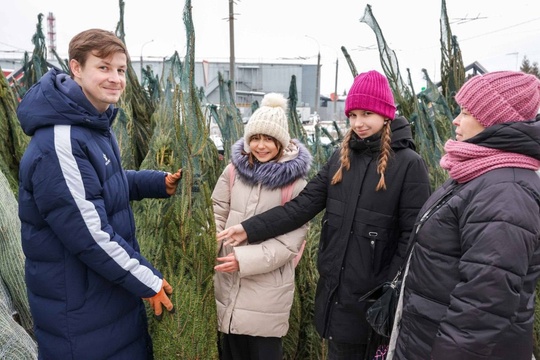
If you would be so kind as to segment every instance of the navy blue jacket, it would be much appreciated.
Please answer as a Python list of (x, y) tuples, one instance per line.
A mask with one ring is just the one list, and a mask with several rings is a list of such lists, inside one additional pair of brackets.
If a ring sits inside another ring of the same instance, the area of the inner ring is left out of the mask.
[(100, 115), (87, 99), (78, 84), (67, 75), (53, 69), (46, 74), (27, 93), (16, 111), (24, 132), (32, 138), (20, 164), (19, 183), (19, 215), (22, 227), (22, 244), (26, 260), (26, 281), (30, 306), (35, 326), (40, 359), (148, 359), (151, 355), (151, 343), (147, 329), (146, 311), (141, 298), (154, 296), (162, 287), (162, 276), (140, 253), (135, 234), (134, 218), (129, 201), (150, 197), (167, 197), (163, 171), (126, 171), (122, 169), (119, 148), (110, 127), (118, 111), (112, 107)]

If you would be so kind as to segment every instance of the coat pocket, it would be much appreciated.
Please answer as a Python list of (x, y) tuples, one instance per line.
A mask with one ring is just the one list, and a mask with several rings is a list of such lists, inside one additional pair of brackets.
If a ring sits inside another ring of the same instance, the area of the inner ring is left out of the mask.
[(371, 269), (376, 275), (389, 266), (391, 261), (391, 250), (389, 247), (389, 241), (387, 231), (380, 229), (372, 228), (366, 230), (362, 235), (362, 241), (367, 243), (369, 250), (371, 265)]
[(393, 230), (393, 217), (387, 216), (380, 214), (366, 211), (361, 214), (355, 222), (354, 227), (354, 232), (359, 242), (360, 251), (364, 252), (362, 258), (371, 265), (368, 268), (376, 275), (387, 270), (389, 267), (393, 256), (397, 248), (397, 236)]

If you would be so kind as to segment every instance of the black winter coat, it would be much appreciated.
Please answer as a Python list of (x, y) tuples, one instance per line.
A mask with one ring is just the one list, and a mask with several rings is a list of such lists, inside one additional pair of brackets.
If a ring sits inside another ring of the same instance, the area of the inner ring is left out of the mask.
[(365, 319), (365, 312), (370, 303), (359, 302), (360, 297), (377, 285), (392, 277), (401, 263), (409, 236), (418, 212), (430, 193), (428, 174), (424, 161), (415, 151), (409, 123), (402, 117), (392, 121), (392, 147), (394, 152), (388, 163), (385, 175), (387, 190), (375, 192), (379, 177), (376, 171), (380, 145), (380, 139), (357, 140), (350, 157), (351, 168), (344, 171), (342, 182), (332, 186), (330, 181), (340, 166), (338, 149), (322, 169), (297, 197), (282, 207), (277, 207), (241, 223), (248, 234), (249, 242), (261, 241), (292, 230), (309, 221), (321, 211), (326, 209), (323, 219), (318, 257), (318, 269), (320, 277), (317, 286), (315, 304), (315, 321), (317, 330), (322, 337), (348, 343), (367, 343), (369, 326)]
[[(540, 273), (540, 177), (532, 170), (507, 167), (490, 171), (464, 184), (451, 199), (428, 219), (419, 231), (404, 289), (403, 311), (394, 360), (426, 359), (447, 360), (453, 359), (468, 360), (531, 360), (532, 352), (535, 286)], [(540, 160), (540, 122), (505, 124), (488, 128), (469, 141), (478, 145), (525, 154)], [(425, 208), (429, 207), (454, 181), (449, 180), (426, 201)]]

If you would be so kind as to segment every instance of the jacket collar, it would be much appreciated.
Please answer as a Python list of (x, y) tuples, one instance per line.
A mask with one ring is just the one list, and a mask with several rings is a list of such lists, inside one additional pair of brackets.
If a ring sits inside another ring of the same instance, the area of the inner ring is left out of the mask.
[(265, 163), (256, 163), (251, 167), (248, 161), (248, 155), (243, 152), (244, 140), (240, 138), (232, 147), (232, 152), (231, 161), (237, 170), (240, 180), (250, 185), (260, 184), (271, 189), (275, 189), (289, 184), (299, 178), (303, 178), (307, 177), (312, 161), (312, 156), (305, 146), (295, 139), (284, 151), (283, 155), (276, 161), (272, 161)]
[(100, 114), (85, 96), (80, 86), (66, 74), (53, 67), (35, 84), (27, 91), (17, 109), (17, 115), (22, 128), (27, 135), (32, 136), (38, 128), (59, 125), (73, 125), (86, 127), (104, 131), (108, 130), (118, 111), (111, 105), (105, 112)]

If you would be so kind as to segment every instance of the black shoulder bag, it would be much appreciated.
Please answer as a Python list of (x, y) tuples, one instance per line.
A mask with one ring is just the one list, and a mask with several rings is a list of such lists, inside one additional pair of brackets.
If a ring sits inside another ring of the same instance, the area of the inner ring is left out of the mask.
[(392, 331), (397, 305), (399, 299), (404, 270), (416, 242), (415, 238), (422, 225), (428, 220), (430, 216), (446, 203), (454, 194), (461, 185), (454, 185), (431, 206), (427, 209), (417, 222), (411, 235), (405, 257), (395, 277), (392, 281), (383, 283), (362, 296), (358, 301), (374, 301), (366, 313), (366, 319), (376, 333), (384, 337), (390, 337)]

